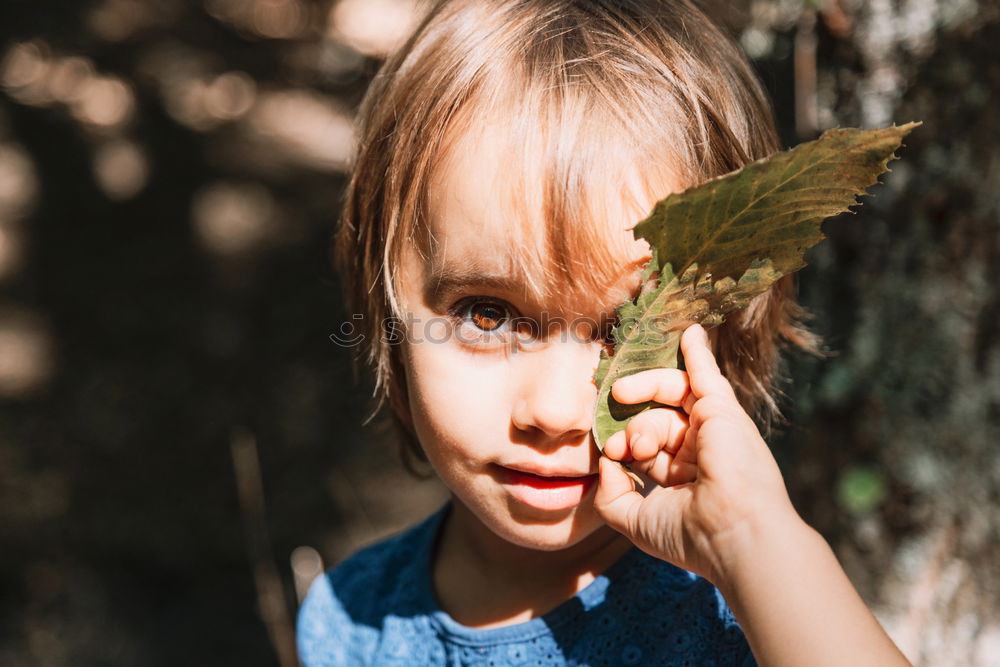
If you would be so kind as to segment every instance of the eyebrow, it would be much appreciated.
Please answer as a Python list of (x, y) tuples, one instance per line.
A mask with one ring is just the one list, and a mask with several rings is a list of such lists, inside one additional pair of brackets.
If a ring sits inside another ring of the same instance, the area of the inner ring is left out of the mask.
[[(523, 281), (509, 273), (496, 273), (488, 270), (482, 271), (471, 268), (448, 266), (438, 266), (431, 270), (425, 296), (429, 304), (439, 307), (443, 306), (445, 301), (455, 293), (483, 287), (510, 294), (521, 294), (532, 300), (541, 301), (541, 297), (530, 291)], [(617, 317), (615, 307), (601, 309), (598, 321), (605, 324)]]
[(448, 266), (438, 266), (431, 270), (427, 285), (427, 296), (430, 301), (434, 302), (454, 292), (472, 287), (487, 287), (502, 292), (530, 295), (531, 291), (527, 287), (522, 280), (509, 273), (501, 273)]

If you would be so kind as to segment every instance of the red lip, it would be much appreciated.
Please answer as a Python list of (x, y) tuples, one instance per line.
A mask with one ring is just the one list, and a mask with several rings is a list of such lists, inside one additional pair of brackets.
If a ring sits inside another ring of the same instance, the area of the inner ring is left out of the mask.
[(582, 485), (587, 486), (594, 481), (597, 475), (573, 476), (544, 476), (509, 468), (501, 467), (507, 483), (524, 485), (535, 489), (551, 489), (571, 487)]
[[(594, 487), (598, 478), (598, 474), (580, 475), (572, 474), (568, 475), (542, 474), (527, 471), (522, 468), (531, 468), (539, 472), (543, 469), (528, 465), (519, 465), (515, 468), (494, 464), (498, 480), (512, 499), (521, 505), (543, 512), (564, 512), (579, 506), (583, 499)], [(568, 472), (564, 470), (550, 470), (545, 472)]]

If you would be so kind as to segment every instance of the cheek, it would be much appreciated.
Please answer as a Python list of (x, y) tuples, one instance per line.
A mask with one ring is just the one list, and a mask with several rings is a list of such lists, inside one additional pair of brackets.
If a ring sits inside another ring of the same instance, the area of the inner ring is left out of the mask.
[(510, 414), (508, 383), (510, 379), (506, 362), (483, 355), (472, 355), (449, 343), (424, 342), (409, 346), (406, 368), (411, 410), (418, 432), (425, 447), (447, 445), (464, 448), (469, 443), (494, 441), (499, 437), (506, 437)]

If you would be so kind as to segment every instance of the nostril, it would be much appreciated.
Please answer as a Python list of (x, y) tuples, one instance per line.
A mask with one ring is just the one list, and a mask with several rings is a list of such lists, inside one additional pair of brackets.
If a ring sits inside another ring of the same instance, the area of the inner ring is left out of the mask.
[[(538, 391), (518, 401), (512, 413), (512, 424), (524, 433), (537, 432), (549, 438), (562, 438), (569, 434), (577, 435), (590, 431), (592, 408), (579, 392), (540, 387)], [(592, 384), (586, 390), (592, 394)]]

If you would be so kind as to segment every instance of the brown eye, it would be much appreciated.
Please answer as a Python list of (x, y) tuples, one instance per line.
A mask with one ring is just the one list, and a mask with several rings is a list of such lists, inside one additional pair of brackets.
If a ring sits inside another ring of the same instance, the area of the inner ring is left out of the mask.
[(478, 302), (473, 304), (469, 308), (469, 316), (473, 324), (480, 329), (484, 331), (494, 331), (504, 324), (508, 317), (506, 309), (489, 302)]

